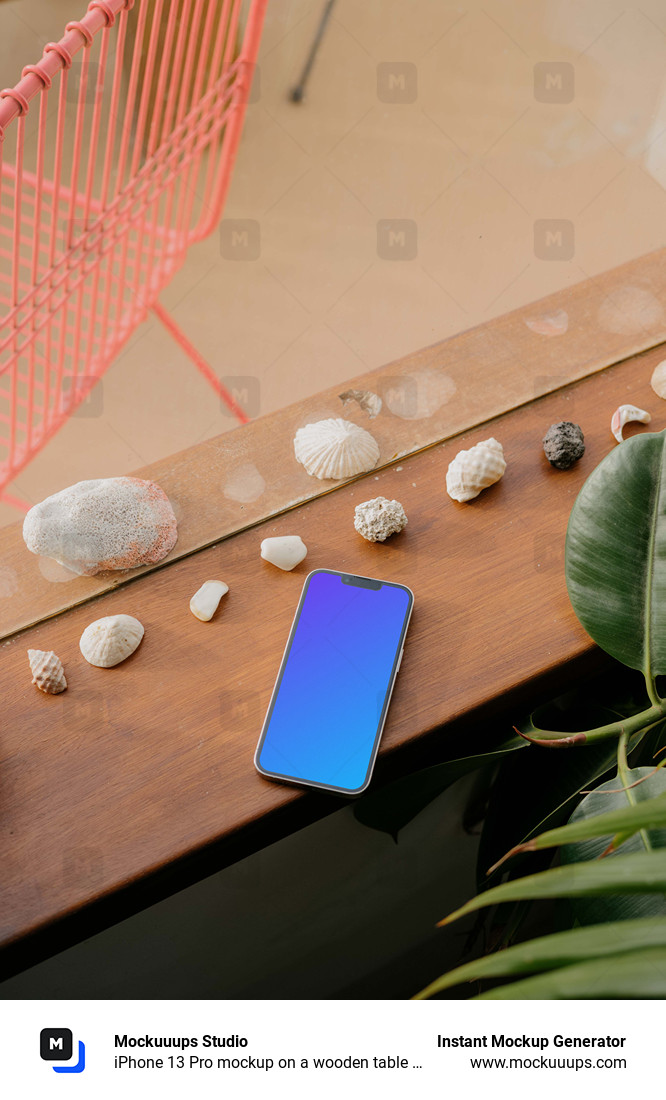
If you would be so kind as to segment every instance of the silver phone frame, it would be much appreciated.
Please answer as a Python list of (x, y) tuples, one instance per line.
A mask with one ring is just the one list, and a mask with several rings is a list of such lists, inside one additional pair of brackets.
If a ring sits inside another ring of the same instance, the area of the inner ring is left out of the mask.
[[(414, 603), (414, 593), (409, 587), (401, 582), (389, 581), (335, 569), (319, 568), (313, 570), (306, 576), (278, 670), (254, 756), (254, 766), (261, 776), (271, 781), (323, 791), (348, 798), (355, 798), (360, 796), (370, 784), (396, 679), (402, 660), (406, 635), (411, 619)], [(376, 582), (382, 585), (401, 588), (409, 594), (410, 601), (399, 640), (378, 726), (370, 757), (365, 781), (361, 787), (352, 791), (348, 789), (282, 775), (267, 771), (257, 762), (267, 733), (270, 719), (280, 686), (301, 611), (311, 578), (320, 572), (342, 577), (355, 577), (361, 580)]]

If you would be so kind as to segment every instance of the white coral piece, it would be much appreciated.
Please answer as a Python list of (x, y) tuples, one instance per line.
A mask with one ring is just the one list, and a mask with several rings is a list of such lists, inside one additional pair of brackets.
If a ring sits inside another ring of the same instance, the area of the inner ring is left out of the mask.
[(330, 418), (309, 424), (297, 430), (294, 440), (295, 457), (305, 468), (309, 475), (322, 479), (343, 479), (368, 471), (378, 463), (380, 452), (379, 445), (370, 433), (352, 422), (339, 418)]
[(467, 502), (478, 496), (481, 491), (500, 480), (507, 468), (502, 445), (495, 438), (491, 437), (466, 450), (461, 450), (450, 463), (446, 477), (447, 492), (451, 498), (459, 502)]
[(355, 509), (354, 528), (367, 540), (373, 542), (382, 542), (392, 535), (398, 533), (403, 530), (408, 521), (407, 517), (401, 504), (396, 500), (390, 500), (384, 497), (378, 497), (359, 504)]

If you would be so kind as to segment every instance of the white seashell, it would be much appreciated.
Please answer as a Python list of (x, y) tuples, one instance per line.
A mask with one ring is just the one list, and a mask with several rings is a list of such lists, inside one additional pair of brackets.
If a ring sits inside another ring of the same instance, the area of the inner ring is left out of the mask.
[(617, 441), (622, 443), (624, 425), (629, 422), (640, 422), (646, 424), (651, 421), (651, 415), (647, 412), (638, 408), (633, 405), (628, 404), (620, 406), (614, 413), (611, 422), (611, 431)]
[(401, 532), (408, 521), (402, 505), (397, 500), (389, 500), (383, 496), (358, 504), (355, 509), (354, 528), (367, 540), (373, 542), (382, 542), (392, 535)]
[(288, 536), (270, 537), (263, 540), (261, 544), (261, 557), (281, 569), (287, 571), (291, 570), (304, 559), (307, 553), (307, 548), (299, 536)]
[(500, 480), (507, 468), (502, 445), (492, 437), (467, 450), (461, 450), (450, 463), (446, 477), (447, 492), (452, 499), (461, 502), (467, 502), (478, 496), (481, 491)]
[(67, 689), (67, 684), (62, 663), (53, 651), (44, 651), (29, 649), (28, 656), (31, 670), (33, 674), (32, 683), (36, 685), (42, 692), (50, 694), (57, 694)]
[(383, 402), (380, 396), (371, 391), (363, 391), (351, 389), (338, 395), (344, 406), (352, 401), (357, 402), (360, 408), (368, 414), (369, 418), (375, 418), (381, 410)]
[(198, 590), (190, 601), (190, 609), (193, 615), (201, 621), (207, 622), (211, 620), (223, 596), (229, 591), (229, 587), (224, 582), (217, 580), (207, 580)]
[(144, 636), (144, 629), (141, 623), (132, 616), (122, 614), (100, 618), (89, 625), (84, 631), (80, 640), (80, 650), (85, 659), (92, 665), (103, 668), (112, 667), (122, 662), (136, 650)]
[(329, 418), (305, 426), (297, 430), (294, 440), (294, 448), (296, 459), (303, 464), (308, 474), (321, 479), (343, 479), (368, 471), (378, 463), (380, 452), (377, 442), (370, 433), (352, 422), (338, 418)]
[(666, 360), (663, 360), (657, 365), (652, 374), (651, 379), (651, 385), (654, 392), (662, 399), (666, 399)]

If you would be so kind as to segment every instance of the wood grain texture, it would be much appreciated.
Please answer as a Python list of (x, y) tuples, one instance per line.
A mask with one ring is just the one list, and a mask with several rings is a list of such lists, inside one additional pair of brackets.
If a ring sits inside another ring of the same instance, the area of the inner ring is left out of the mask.
[[(157, 481), (170, 497), (179, 521), (179, 540), (166, 562), (175, 560), (224, 537), (339, 487), (339, 483), (310, 478), (294, 459), (292, 440), (298, 426), (328, 416), (344, 416), (370, 429), (380, 443), (380, 467), (523, 404), (658, 343), (666, 338), (666, 310), (660, 305), (666, 294), (666, 252), (660, 250), (369, 373), (136, 472)], [(157, 567), (91, 578), (76, 577), (49, 559), (38, 559), (26, 551), (18, 524), (0, 530), (0, 638), (123, 584)], [(380, 415), (371, 421), (355, 404), (343, 406), (338, 394), (350, 388), (377, 391), (385, 401)], [(567, 313), (568, 329), (562, 336), (548, 336), (529, 328), (563, 310)], [(259, 478), (259, 491), (252, 499), (238, 500), (238, 485)], [(91, 466), (89, 477), (98, 476)]]
[[(429, 449), (157, 571), (5, 641), (2, 646), (3, 729), (0, 738), (0, 943), (7, 943), (214, 841), (234, 838), (251, 826), (271, 842), (271, 815), (314, 796), (266, 782), (253, 769), (253, 753), (304, 577), (313, 568), (330, 567), (407, 583), (415, 592), (415, 609), (380, 753), (396, 755), (437, 729), (445, 752), (448, 724), (593, 650), (569, 605), (563, 578), (563, 539), (570, 509), (583, 479), (614, 445), (609, 418), (619, 401), (630, 401), (652, 411), (655, 431), (666, 427), (666, 406), (649, 389), (650, 373), (664, 351), (657, 349), (515, 411), (463, 437)], [(445, 494), (445, 470), (456, 451), (494, 433), (503, 442), (509, 467), (503, 480), (470, 504), (456, 505)], [(109, 671), (88, 666), (77, 649), (81, 632), (94, 617), (121, 612), (137, 616), (145, 626), (144, 642), (127, 662)], [(384, 545), (366, 543), (353, 529), (354, 504), (380, 494), (402, 501), (410, 521), (404, 533)], [(541, 438), (551, 421), (575, 419), (584, 428), (587, 450), (580, 463), (567, 473), (553, 470), (542, 455)], [(70, 686), (62, 696), (44, 697), (31, 685), (26, 649), (53, 648), (63, 661)], [(307, 559), (292, 573), (282, 573), (258, 557), (262, 537), (298, 532), (309, 547)], [(189, 598), (211, 576), (226, 580), (231, 589), (211, 623), (200, 623), (188, 612)], [(473, 753), (473, 743), (454, 749)]]

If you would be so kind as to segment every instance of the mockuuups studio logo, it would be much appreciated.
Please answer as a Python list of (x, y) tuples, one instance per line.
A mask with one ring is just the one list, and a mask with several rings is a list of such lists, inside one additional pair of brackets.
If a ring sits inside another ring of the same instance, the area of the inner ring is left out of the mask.
[[(73, 1035), (71, 1030), (67, 1028), (43, 1028), (40, 1033), (40, 1056), (44, 1061), (62, 1063), (71, 1062), (73, 1055)], [(77, 1061), (72, 1065), (52, 1065), (53, 1070), (58, 1073), (81, 1073), (85, 1068), (85, 1047), (83, 1042), (78, 1040)]]

